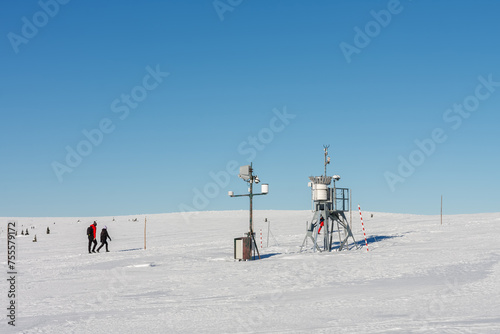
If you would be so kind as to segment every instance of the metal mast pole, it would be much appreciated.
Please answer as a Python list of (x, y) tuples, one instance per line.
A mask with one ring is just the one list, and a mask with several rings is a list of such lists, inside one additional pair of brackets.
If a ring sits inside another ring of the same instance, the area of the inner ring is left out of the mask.
[(254, 249), (254, 255), (256, 250), (259, 259), (261, 258), (260, 255), (254, 235), (253, 228), (253, 185), (254, 181), (253, 172), (253, 163), (251, 163), (250, 168), (250, 181), (249, 179), (250, 185), (249, 193), (250, 205), (250, 222), (249, 222), (251, 242), (253, 243)]
[(229, 191), (228, 194), (231, 197), (238, 197), (249, 196), (249, 230), (248, 235), (251, 239), (251, 243), (254, 247), (254, 255), (256, 251), (260, 260), (260, 255), (254, 235), (253, 228), (253, 196), (264, 195), (268, 194), (268, 184), (263, 184), (263, 186), (266, 185), (265, 192), (254, 194), (253, 191), (253, 182), (259, 183), (260, 181), (257, 176), (253, 176), (253, 166), (252, 162), (250, 166), (240, 166), (240, 172), (239, 177), (245, 181), (249, 183), (248, 194), (234, 195), (233, 191)]
[(250, 173), (250, 181), (249, 179), (250, 185), (249, 195), (250, 203), (250, 209), (249, 226), (250, 232), (253, 240), (253, 170), (252, 165), (254, 164), (251, 164)]

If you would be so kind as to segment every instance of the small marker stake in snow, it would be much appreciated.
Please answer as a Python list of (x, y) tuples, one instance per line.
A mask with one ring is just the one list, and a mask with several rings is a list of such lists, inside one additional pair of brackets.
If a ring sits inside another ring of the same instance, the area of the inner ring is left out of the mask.
[(367, 252), (369, 251), (368, 246), (365, 230), (363, 220), (361, 211), (360, 206), (358, 203), (358, 207), (360, 215), (362, 226), (363, 231), (365, 240), (365, 243), (367, 248)]
[(263, 246), (263, 242), (262, 233), (262, 229), (260, 229), (260, 247), (262, 250)]

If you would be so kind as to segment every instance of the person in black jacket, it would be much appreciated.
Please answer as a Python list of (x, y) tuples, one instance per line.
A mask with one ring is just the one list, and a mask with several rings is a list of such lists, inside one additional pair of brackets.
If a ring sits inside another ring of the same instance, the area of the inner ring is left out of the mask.
[(107, 239), (108, 237), (111, 242), (111, 238), (109, 235), (107, 231), (107, 226), (104, 226), (104, 227), (101, 232), (100, 237), (101, 244), (97, 250), (98, 253), (105, 244), (106, 248), (106, 252), (109, 252), (108, 247)]

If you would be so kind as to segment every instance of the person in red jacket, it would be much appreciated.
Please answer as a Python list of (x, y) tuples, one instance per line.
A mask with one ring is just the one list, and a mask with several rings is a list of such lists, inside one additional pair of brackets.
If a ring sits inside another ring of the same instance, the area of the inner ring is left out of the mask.
[[(88, 241), (89, 239), (88, 248), (89, 253), (94, 253), (96, 252), (95, 249), (97, 245), (96, 234), (96, 228), (97, 224), (95, 220), (94, 223), (91, 225), (90, 226), (88, 230), (91, 233), (88, 233)], [(93, 243), (93, 248), (91, 252), (91, 246)]]
[(319, 235), (322, 228), (324, 225), (324, 219), (321, 215), (320, 220), (320, 226), (318, 232)]

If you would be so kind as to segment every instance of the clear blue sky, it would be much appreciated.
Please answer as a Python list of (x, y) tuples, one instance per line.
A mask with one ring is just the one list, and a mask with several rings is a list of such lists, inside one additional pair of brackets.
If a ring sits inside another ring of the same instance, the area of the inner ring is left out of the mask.
[[(248, 199), (227, 197), (227, 191), (246, 192), (245, 183), (233, 174), (226, 182), (227, 164), (246, 165), (252, 161), (261, 180), (270, 184), (270, 195), (255, 200), (255, 209), (310, 209), (308, 176), (323, 174), (323, 144), (331, 144), (329, 174), (341, 174), (339, 185), (353, 189), (353, 202), (370, 211), (439, 214), (440, 195), (444, 195), (444, 213), (499, 212), (499, 182), (500, 66), (500, 4), (496, 1), (265, 1), (77, 1), (3, 1), (0, 13), (1, 43), (0, 203), (0, 216), (91, 216), (173, 212), (185, 210), (223, 210), (248, 209)], [(67, 162), (68, 148), (82, 155)], [(470, 111), (453, 110), (455, 104), (466, 104)], [(420, 149), (414, 141), (421, 140), (428, 145)], [(220, 176), (219, 184), (214, 183), (211, 172)], [(93, 133), (93, 144), (82, 132)]]

